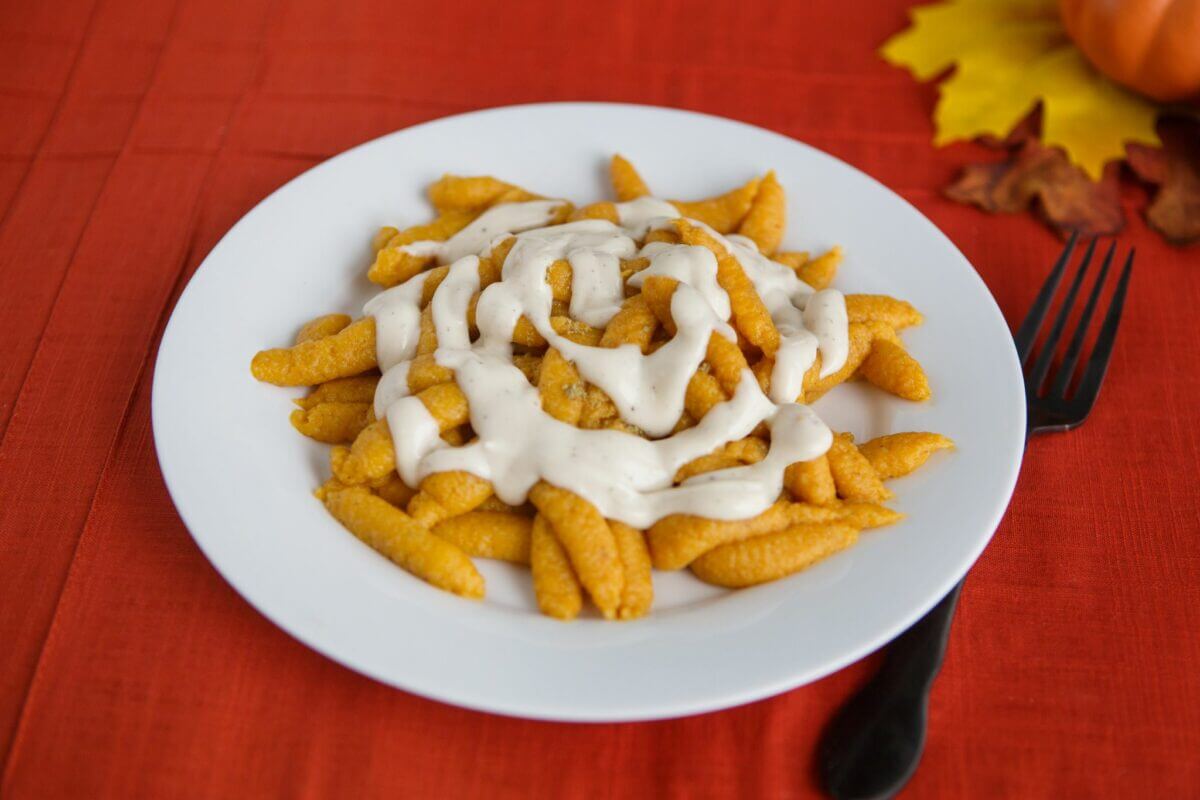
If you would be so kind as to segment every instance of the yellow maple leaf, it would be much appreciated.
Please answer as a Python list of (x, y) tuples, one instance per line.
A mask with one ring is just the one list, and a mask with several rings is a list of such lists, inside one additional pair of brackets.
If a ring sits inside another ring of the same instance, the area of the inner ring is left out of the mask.
[(929, 80), (954, 66), (954, 72), (939, 85), (939, 99), (934, 115), (936, 145), (988, 135), (1004, 138), (1038, 103), (1042, 103), (1042, 141), (1062, 147), (1072, 161), (1098, 180), (1107, 161), (1124, 157), (1126, 142), (1161, 145), (1154, 126), (1159, 109), (1155, 104), (1111, 82), (1091, 67), (1070, 41), (1059, 19), (1056, 0), (947, 0), (911, 10), (912, 25), (887, 41), (880, 52), (887, 62), (909, 69), (918, 80)]

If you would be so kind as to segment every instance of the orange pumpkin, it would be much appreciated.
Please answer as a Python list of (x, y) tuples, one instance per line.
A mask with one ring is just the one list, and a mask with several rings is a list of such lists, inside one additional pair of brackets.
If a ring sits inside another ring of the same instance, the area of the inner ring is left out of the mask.
[(1160, 101), (1178, 101), (1200, 94), (1200, 0), (1059, 0), (1061, 17), (1070, 37), (1096, 68), (1117, 82)]

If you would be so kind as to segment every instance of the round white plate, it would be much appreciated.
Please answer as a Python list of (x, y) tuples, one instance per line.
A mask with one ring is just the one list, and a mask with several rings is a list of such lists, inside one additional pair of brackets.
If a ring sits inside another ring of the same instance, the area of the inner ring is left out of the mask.
[[(159, 460), (173, 500), (199, 546), (224, 577), (256, 608), (298, 639), (348, 667), (408, 691), (462, 706), (517, 716), (561, 720), (637, 720), (685, 715), (742, 704), (815, 680), (865, 655), (908, 627), (960, 579), (987, 544), (1010, 498), (1023, 450), (1024, 414), (1022, 380), (1009, 331), (985, 285), (959, 251), (914, 208), (872, 179), (828, 155), (778, 134), (724, 119), (683, 111), (625, 105), (581, 103), (518, 106), (464, 114), (399, 131), (341, 154), (278, 189), (233, 227), (196, 272), (174, 311), (159, 350), (153, 389), (153, 424)], [(431, 588), (379, 556), (341, 528), (310, 493), (327, 474), (327, 448), (298, 436), (287, 421), (295, 391), (256, 383), (247, 368), (256, 349), (288, 344), (301, 322), (330, 310), (356, 314), (373, 291), (364, 278), (371, 236), (383, 224), (406, 226), (431, 217), (422, 190), (444, 172), (496, 175), (547, 195), (583, 202), (607, 197), (607, 159), (616, 151), (631, 158), (657, 193), (686, 199), (723, 191), (773, 167), (788, 193), (787, 249), (821, 250), (840, 243), (847, 254), (835, 285), (846, 291), (890, 294), (910, 300), (926, 314), (926, 326), (905, 333), (906, 342), (928, 371), (935, 398), (927, 404), (904, 403), (860, 384), (841, 386), (815, 406), (831, 425), (864, 438), (904, 430), (936, 430), (954, 438), (958, 451), (938, 454), (916, 474), (894, 482), (894, 507), (909, 515), (900, 525), (865, 533), (857, 546), (789, 579), (736, 593), (713, 589), (682, 573), (656, 573), (656, 606), (646, 619), (618, 624), (587, 617), (566, 625), (538, 615), (527, 570), (482, 561), (489, 594), (484, 602), (471, 602)]]

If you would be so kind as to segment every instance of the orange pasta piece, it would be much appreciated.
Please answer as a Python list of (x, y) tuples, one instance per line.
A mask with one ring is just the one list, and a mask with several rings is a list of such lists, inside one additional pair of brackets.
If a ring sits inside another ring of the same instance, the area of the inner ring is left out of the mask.
[(540, 377), (540, 373), (542, 358), (541, 356), (529, 354), (518, 354), (513, 357), (513, 365), (522, 372), (530, 383), (536, 386)]
[(434, 534), (454, 544), (471, 556), (501, 560), (526, 565), (530, 563), (531, 532), (533, 521), (531, 517), (498, 511), (483, 511), (475, 510), (444, 520), (431, 529)]
[(583, 411), (586, 390), (584, 382), (573, 364), (565, 358), (555, 348), (550, 348), (543, 357), (538, 386), (543, 410), (560, 421), (573, 425), (577, 424)]
[(348, 326), (336, 334), (304, 342), (289, 348), (279, 348), (261, 351), (253, 357), (251, 371), (255, 379), (281, 386), (311, 386), (335, 379), (357, 375), (377, 366), (375, 350), (375, 326), (373, 318), (367, 317)]
[(846, 294), (845, 301), (849, 322), (883, 322), (898, 330), (903, 328), (922, 324), (924, 316), (908, 302), (884, 295), (854, 294)]
[(749, 211), (738, 227), (738, 232), (754, 241), (761, 253), (772, 254), (781, 243), (786, 222), (786, 195), (772, 170), (761, 181)]
[(484, 580), (466, 555), (456, 546), (435, 536), (424, 527), (385, 501), (362, 488), (350, 487), (334, 491), (322, 490), (319, 495), (332, 515), (358, 538), (406, 570), (433, 585), (467, 598), (482, 598), (485, 590)]
[(654, 524), (646, 533), (654, 567), (663, 570), (673, 570), (685, 567), (698, 557), (716, 546), (779, 530), (794, 524), (834, 522), (844, 513), (835, 508), (818, 507), (805, 504), (779, 501), (758, 516), (743, 520), (723, 521), (688, 515), (673, 515), (665, 517)]
[(543, 515), (538, 514), (532, 523), (530, 555), (533, 583), (538, 606), (543, 613), (557, 619), (568, 621), (578, 616), (582, 606), (582, 588), (563, 547), (556, 537), (552, 527)]
[(436, 351), (438, 342), (435, 324), (433, 318), (433, 309), (431, 304), (422, 310), (419, 319), (419, 333), (416, 351), (418, 356), (425, 355), (432, 356)]
[[(498, 205), (506, 203), (518, 203), (541, 199), (541, 196), (520, 187), (513, 186), (501, 194), (491, 205)], [(566, 221), (573, 209), (569, 204), (565, 204), (565, 211), (561, 211), (550, 219), (547, 224), (557, 224)]]
[(434, 256), (416, 254), (405, 249), (406, 245), (421, 241), (445, 241), (468, 225), (478, 214), (474, 209), (451, 209), (443, 213), (431, 223), (408, 228), (395, 235), (376, 255), (375, 259), (368, 271), (368, 279), (386, 288), (402, 283), (420, 272), (434, 261)]
[(459, 176), (447, 174), (428, 187), (427, 196), (434, 207), (440, 212), (452, 210), (479, 210), (491, 205), (514, 186), (491, 176)]
[(443, 441), (452, 446), (457, 447), (465, 445), (471, 437), (470, 425), (462, 425), (442, 432), (438, 435)]
[(829, 556), (854, 544), (858, 537), (858, 529), (843, 523), (817, 523), (796, 525), (780, 531), (717, 547), (697, 559), (690, 565), (694, 574), (706, 582), (730, 588), (738, 588), (769, 582), (802, 570)]
[(578, 344), (593, 347), (599, 346), (603, 330), (566, 316), (553, 316), (551, 320), (551, 325), (556, 333)]
[(558, 259), (551, 264), (546, 273), (546, 282), (550, 285), (553, 299), (567, 303), (571, 298), (573, 275), (572, 269), (568, 261), (564, 259)]
[(836, 246), (814, 259), (805, 261), (794, 268), (798, 277), (803, 281), (817, 290), (827, 288), (832, 284), (843, 256), (841, 248)]
[(828, 505), (836, 502), (836, 487), (826, 454), (818, 458), (789, 465), (785, 471), (784, 485), (795, 499), (816, 505)]
[(633, 200), (650, 194), (648, 187), (632, 164), (618, 153), (612, 157), (610, 164), (610, 175), (614, 190), (618, 200), (623, 202)]
[(835, 435), (834, 440), (827, 454), (829, 465), (838, 494), (847, 500), (855, 501), (878, 502), (890, 498), (892, 493), (885, 488), (869, 462), (854, 445), (853, 438), (848, 434), (840, 433)]
[(618, 313), (611, 318), (600, 339), (599, 347), (614, 348), (624, 344), (636, 344), (643, 353), (648, 352), (649, 345), (658, 326), (658, 320), (643, 294), (638, 294), (627, 299)]
[(393, 472), (384, 483), (375, 489), (378, 496), (399, 509), (405, 509), (410, 501), (416, 494), (416, 490), (404, 483), (398, 474)]
[(624, 574), (624, 581), (617, 613), (618, 618), (624, 620), (634, 619), (643, 616), (648, 612), (653, 601), (653, 590), (651, 564), (649, 553), (643, 532), (617, 520), (609, 520), (608, 523), (615, 539)]
[(716, 378), (706, 372), (696, 372), (689, 381), (685, 394), (685, 411), (693, 420), (698, 421), (702, 419), (712, 407), (728, 399), (722, 389)]
[(363, 429), (374, 420), (370, 403), (349, 403), (329, 402), (316, 404), (307, 409), (301, 408), (295, 409), (290, 416), (290, 422), (302, 434), (317, 441), (330, 444), (342, 444), (352, 442)]
[(931, 454), (940, 450), (954, 448), (954, 443), (949, 438), (939, 434), (926, 432), (905, 432), (878, 437), (859, 446), (859, 450), (868, 461), (880, 479), (885, 480), (906, 475), (923, 465)]
[(349, 315), (335, 313), (317, 317), (307, 323), (298, 331), (294, 341), (297, 345), (309, 341), (322, 338), (336, 334), (351, 324), (352, 319)]
[(848, 502), (840, 503), (839, 507), (842, 512), (841, 521), (860, 529), (880, 527), (893, 524), (904, 518), (903, 514), (875, 503), (865, 502)]
[(566, 551), (579, 579), (605, 618), (615, 618), (620, 601), (623, 584), (623, 572), (614, 536), (606, 521), (594, 506), (571, 492), (540, 481), (529, 493), (529, 498), (552, 526), (556, 537)]
[(310, 408), (318, 404), (331, 402), (342, 403), (372, 403), (379, 379), (378, 375), (362, 375), (336, 379), (319, 384), (306, 396), (293, 401), (302, 408)]
[(808, 251), (786, 251), (775, 253), (772, 257), (773, 260), (786, 266), (795, 271), (807, 263), (811, 257)]
[(429, 475), (422, 480), (417, 493), (408, 504), (407, 511), (413, 519), (428, 527), (432, 527), (442, 521), (474, 510), (493, 493), (491, 482), (464, 471), (448, 471)]
[(386, 418), (367, 425), (358, 435), (350, 448), (336, 447), (331, 451), (331, 468), (338, 480), (347, 485), (383, 483), (396, 468), (395, 455), (391, 434)]
[(490, 511), (517, 514), (528, 516), (531, 518), (534, 512), (531, 504), (526, 503), (521, 506), (512, 506), (502, 501), (494, 495), (491, 495), (477, 507), (476, 511)]
[(586, 386), (580, 415), (578, 419), (578, 426), (587, 429), (595, 429), (606, 428), (619, 419), (619, 412), (611, 398), (601, 389), (597, 386), (589, 384)]
[(677, 244), (681, 241), (679, 235), (676, 231), (666, 228), (661, 229), (653, 229), (648, 231), (644, 239), (644, 243), (661, 242), (672, 244)]
[(860, 370), (863, 377), (874, 385), (903, 399), (914, 401), (928, 400), (932, 394), (927, 377), (922, 367), (904, 348), (899, 342), (885, 339), (876, 339)]
[(392, 226), (382, 226), (372, 238), (371, 246), (373, 253), (377, 253), (387, 245), (387, 243), (400, 233), (399, 229)]
[(603, 201), (591, 204), (576, 209), (571, 216), (570, 221), (575, 221), (589, 219), (599, 219), (606, 220), (615, 224), (619, 222), (619, 218), (616, 207), (612, 202)]
[(742, 186), (721, 195), (697, 201), (670, 201), (682, 217), (701, 221), (721, 234), (726, 234), (734, 231), (750, 211), (760, 183), (760, 178), (754, 178)]

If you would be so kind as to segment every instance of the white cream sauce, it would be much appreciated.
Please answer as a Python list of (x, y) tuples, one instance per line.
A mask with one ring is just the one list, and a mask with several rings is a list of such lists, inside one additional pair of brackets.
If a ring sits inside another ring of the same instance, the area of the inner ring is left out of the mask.
[(374, 411), (376, 419), (382, 419), (386, 417), (388, 409), (398, 400), (411, 394), (408, 383), (408, 378), (411, 361), (405, 361), (397, 364), (385, 371), (377, 385), (374, 396)]
[(595, 327), (604, 327), (619, 310), (624, 299), (624, 291), (621, 273), (620, 258), (609, 252), (585, 249), (578, 249), (569, 253), (569, 262), (572, 269), (572, 294), (569, 307), (570, 316)]
[(505, 203), (491, 207), (457, 233), (444, 242), (426, 241), (413, 242), (400, 248), (404, 252), (423, 257), (436, 256), (440, 263), (451, 263), (466, 255), (477, 254), (486, 249), (497, 236), (537, 228), (548, 224), (566, 202), (559, 200), (540, 200), (517, 203)]
[(387, 371), (394, 366), (410, 360), (415, 355), (420, 332), (420, 302), (428, 273), (420, 273), (404, 283), (389, 289), (372, 298), (364, 307), (363, 314), (375, 318), (377, 359), (381, 370)]
[(650, 242), (639, 251), (639, 256), (650, 258), (650, 266), (631, 276), (629, 281), (630, 285), (638, 288), (642, 287), (646, 279), (653, 276), (662, 276), (672, 278), (697, 290), (715, 314), (724, 322), (731, 317), (729, 296), (717, 281), (717, 261), (710, 249), (704, 247), (673, 245), (663, 242)]
[[(818, 350), (823, 358), (819, 377), (826, 377), (844, 366), (849, 350), (848, 324), (843, 295), (837, 290), (828, 289), (818, 292), (797, 277), (792, 269), (761, 255), (752, 239), (735, 234), (725, 238), (701, 222), (692, 221), (725, 247), (736, 259), (754, 286), (780, 334), (780, 345), (770, 380), (771, 400), (780, 403), (793, 401), (800, 395), (804, 375), (812, 364)], [(671, 222), (658, 219), (651, 227), (667, 227)]]
[(655, 222), (664, 218), (670, 219), (679, 217), (678, 212), (672, 204), (664, 200), (649, 196), (644, 196), (634, 200), (621, 203), (614, 203), (617, 212), (619, 225), (627, 230), (636, 239), (642, 239)]
[[(424, 273), (372, 299), (363, 311), (375, 317), (380, 365), (385, 370), (375, 397), (376, 416), (386, 416), (394, 439), (399, 473), (413, 487), (427, 474), (462, 469), (491, 481), (500, 500), (519, 505), (535, 482), (545, 479), (590, 500), (606, 516), (642, 528), (671, 513), (688, 513), (719, 519), (740, 519), (758, 514), (778, 498), (786, 465), (824, 454), (833, 440), (829, 429), (805, 406), (792, 402), (800, 393), (803, 376), (820, 351), (824, 375), (843, 365), (849, 345), (844, 300), (834, 289), (815, 292), (788, 268), (761, 255), (748, 238), (709, 233), (736, 258), (758, 291), (782, 336), (768, 399), (747, 369), (733, 398), (714, 407), (697, 425), (669, 437), (682, 413), (687, 384), (701, 364), (713, 333), (732, 339), (730, 298), (717, 281), (717, 260), (707, 248), (655, 242), (638, 249), (636, 240), (679, 215), (671, 204), (653, 197), (615, 204), (620, 224), (590, 219), (546, 228), (560, 201), (537, 201), (496, 206), (447, 242), (406, 245), (452, 266), (431, 300), (433, 322), (438, 335), (437, 364), (450, 369), (469, 402), (476, 442), (448, 448), (420, 398), (408, 396), (407, 373), (419, 336)], [(564, 258), (572, 267), (571, 316), (591, 325), (605, 326), (624, 300), (619, 262), (638, 256), (650, 258), (650, 265), (629, 280), (636, 287), (653, 274), (679, 280), (670, 308), (678, 333), (648, 356), (633, 345), (610, 348), (586, 347), (558, 334), (551, 325), (552, 294), (545, 275), (553, 262)], [(543, 411), (539, 394), (512, 361), (511, 331), (522, 316), (589, 381), (610, 395), (623, 420), (645, 431), (650, 439), (612, 430), (585, 430), (560, 422)], [(772, 432), (768, 456), (756, 465), (715, 471), (672, 486), (678, 467), (728, 442), (745, 437), (764, 421)], [(466, 310), (480, 287), (478, 255), (509, 232), (518, 234), (497, 281), (480, 293), (475, 313), (478, 336), (472, 342)]]

